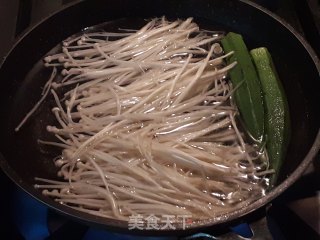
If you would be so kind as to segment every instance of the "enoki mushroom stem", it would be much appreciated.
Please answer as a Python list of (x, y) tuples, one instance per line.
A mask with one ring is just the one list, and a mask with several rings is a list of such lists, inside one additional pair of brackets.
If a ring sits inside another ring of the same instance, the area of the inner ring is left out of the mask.
[[(95, 215), (119, 219), (127, 219), (133, 212), (144, 215), (157, 214), (173, 214), (192, 215), (193, 220), (211, 218), (233, 210), (250, 203), (264, 194), (265, 175), (273, 171), (268, 168), (267, 158), (260, 158), (261, 154), (249, 140), (236, 121), (238, 112), (232, 101), (233, 88), (227, 79), (227, 74), (237, 63), (226, 65), (224, 59), (230, 55), (223, 55), (223, 51), (219, 43), (222, 33), (201, 30), (191, 19), (170, 22), (163, 18), (152, 20), (139, 30), (124, 30), (120, 33), (108, 33), (104, 32), (88, 33), (65, 40), (61, 52), (45, 58), (46, 66), (55, 69), (45, 88), (44, 98), (51, 91), (56, 103), (53, 114), (57, 120), (56, 126), (48, 126), (47, 130), (57, 137), (57, 142), (39, 141), (39, 144), (48, 144), (61, 148), (61, 157), (55, 160), (62, 181), (38, 179), (37, 188), (44, 189), (43, 193), (70, 207)], [(56, 68), (65, 76), (61, 82), (54, 81)], [(64, 94), (63, 102), (58, 96), (57, 92)], [(64, 86), (69, 86), (69, 91), (65, 91)], [(26, 119), (17, 127), (18, 131)], [(36, 107), (44, 100), (41, 99)]]

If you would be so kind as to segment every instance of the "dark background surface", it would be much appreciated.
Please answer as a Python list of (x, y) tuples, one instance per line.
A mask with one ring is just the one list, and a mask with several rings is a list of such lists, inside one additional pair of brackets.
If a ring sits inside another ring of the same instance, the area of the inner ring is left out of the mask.
[[(1, 32), (0, 36), (0, 57), (3, 57), (11, 47), (17, 37), (28, 27), (33, 25), (42, 19), (65, 5), (77, 1), (73, 0), (0, 0), (0, 28)], [(274, 12), (286, 20), (290, 24), (296, 28), (310, 43), (317, 52), (320, 53), (320, 38), (319, 34), (320, 28), (320, 0), (252, 0), (255, 2), (265, 7)]]

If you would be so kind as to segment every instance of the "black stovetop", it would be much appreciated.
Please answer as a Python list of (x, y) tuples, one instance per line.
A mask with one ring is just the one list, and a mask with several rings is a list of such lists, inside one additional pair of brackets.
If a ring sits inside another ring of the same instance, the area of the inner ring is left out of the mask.
[[(248, 223), (244, 223), (237, 226), (230, 226), (230, 231), (216, 232), (208, 234), (200, 233), (184, 239), (217, 239), (212, 236), (222, 239), (265, 239), (320, 239), (320, 160), (318, 156), (302, 178), (279, 197), (265, 210), (258, 211)], [(24, 239), (28, 240), (47, 239), (98, 239), (179, 239), (175, 236), (163, 238), (158, 237), (146, 238), (123, 235), (92, 228), (70, 220), (54, 212), (19, 189), (0, 171), (0, 186), (1, 190), (0, 201), (0, 233), (1, 239)], [(16, 38), (20, 36), (26, 29), (63, 6), (74, 1), (70, 0), (0, 0), (0, 60), (13, 44)], [(260, 4), (268, 8), (283, 18), (298, 30), (307, 40), (320, 57), (320, 0), (303, 1), (299, 0), (255, 0)]]

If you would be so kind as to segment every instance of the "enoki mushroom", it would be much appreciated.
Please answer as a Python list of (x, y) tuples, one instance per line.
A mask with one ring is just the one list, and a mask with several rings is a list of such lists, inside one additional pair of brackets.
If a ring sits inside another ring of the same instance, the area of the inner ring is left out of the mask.
[(40, 144), (52, 145), (62, 149), (61, 155), (55, 161), (61, 181), (37, 178), (36, 188), (43, 189), (43, 194), (52, 197), (57, 201), (81, 211), (105, 217), (127, 220), (129, 215), (171, 214), (192, 215), (193, 220), (212, 218), (231, 211), (250, 203), (265, 194), (266, 174), (271, 172), (267, 160), (250, 141), (239, 125), (237, 119), (238, 111), (232, 100), (233, 89), (227, 77), (228, 71), (234, 67), (236, 62), (226, 66), (225, 59), (228, 55), (224, 55), (219, 42), (224, 33), (218, 32), (202, 31), (191, 19), (170, 22), (163, 18), (152, 20), (139, 30), (123, 30), (118, 33), (99, 32), (89, 33), (67, 39), (62, 45), (62, 52), (45, 58), (45, 67), (61, 70), (62, 80), (56, 80), (54, 72), (48, 84), (57, 106), (51, 110), (57, 121), (57, 126), (47, 126), (47, 130), (58, 139), (54, 142), (39, 140)]

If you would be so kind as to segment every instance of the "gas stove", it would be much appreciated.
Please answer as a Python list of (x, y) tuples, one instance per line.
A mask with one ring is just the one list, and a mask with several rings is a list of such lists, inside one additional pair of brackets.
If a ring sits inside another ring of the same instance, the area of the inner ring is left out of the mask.
[[(87, 226), (72, 220), (50, 209), (27, 194), (12, 183), (0, 169), (0, 187), (2, 191), (0, 199), (0, 233), (1, 239), (24, 239), (28, 240), (53, 239), (81, 239), (85, 240), (104, 239), (173, 239), (289, 239), (320, 239), (320, 161), (319, 156), (301, 178), (283, 194), (265, 208), (257, 211), (248, 218), (247, 222), (234, 226), (229, 226), (220, 231), (212, 231), (200, 232), (190, 236), (148, 237), (134, 236), (110, 232), (105, 230)], [(2, 0), (0, 4), (0, 57), (3, 57), (14, 42), (27, 28), (35, 24), (48, 15), (73, 1), (69, 0)], [(320, 0), (314, 0), (302, 1), (298, 0), (256, 0), (256, 2), (266, 7), (283, 18), (304, 36), (320, 57)]]

